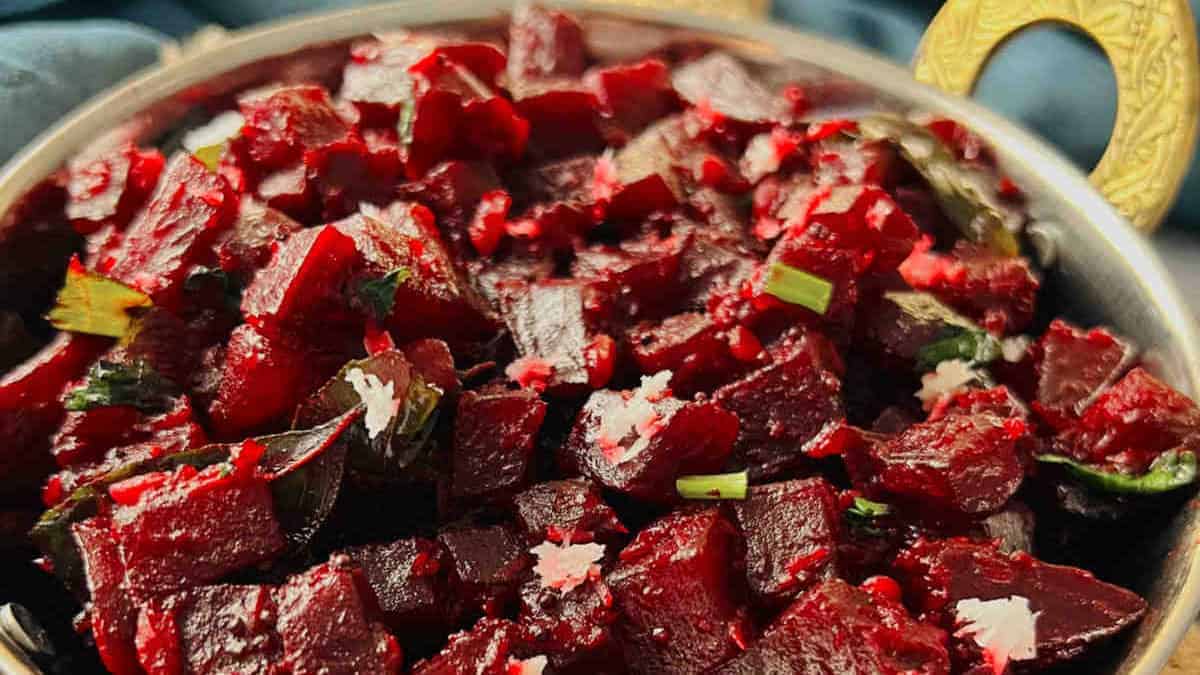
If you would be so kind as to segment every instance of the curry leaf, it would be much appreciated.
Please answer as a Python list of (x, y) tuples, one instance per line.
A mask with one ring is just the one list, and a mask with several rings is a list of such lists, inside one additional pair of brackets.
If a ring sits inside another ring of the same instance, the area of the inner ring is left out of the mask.
[(1173, 450), (1164, 453), (1154, 460), (1146, 473), (1139, 475), (1128, 475), (1113, 471), (1107, 471), (1060, 455), (1044, 454), (1037, 457), (1040, 462), (1062, 466), (1070, 476), (1090, 488), (1107, 493), (1148, 495), (1159, 494), (1175, 490), (1195, 483), (1197, 476), (1197, 459), (1194, 452)]
[(361, 283), (358, 289), (358, 297), (376, 319), (384, 319), (390, 314), (395, 303), (395, 296), (399, 285), (405, 282), (411, 275), (410, 271), (406, 268), (400, 267), (389, 272), (380, 278), (367, 280)]
[(76, 256), (69, 265), (64, 285), (58, 293), (55, 304), (46, 317), (52, 325), (59, 330), (118, 338), (125, 337), (132, 329), (136, 312), (149, 308), (152, 304), (148, 296), (137, 290), (84, 268)]
[(140, 360), (125, 364), (101, 360), (91, 367), (83, 384), (67, 393), (64, 406), (68, 411), (82, 411), (105, 406), (126, 405), (135, 407), (145, 412), (161, 412), (169, 408), (171, 399), (178, 391), (174, 384), (157, 373), (152, 367)]

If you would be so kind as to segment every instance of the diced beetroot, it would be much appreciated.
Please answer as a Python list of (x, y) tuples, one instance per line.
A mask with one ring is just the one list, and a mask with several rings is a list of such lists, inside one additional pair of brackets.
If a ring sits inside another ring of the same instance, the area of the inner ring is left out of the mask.
[(548, 656), (553, 672), (587, 673), (608, 672), (609, 668), (619, 667), (621, 660), (617, 643), (610, 626), (616, 617), (611, 593), (600, 579), (590, 579), (566, 592), (543, 585), (540, 579), (535, 578), (522, 585), (520, 592), (521, 607), (518, 623), (526, 650)]
[(108, 276), (149, 294), (157, 306), (170, 310), (177, 307), (183, 282), (194, 265), (216, 263), (211, 248), (223, 230), (232, 224), (237, 208), (237, 197), (223, 178), (209, 171), (205, 165), (190, 155), (179, 153), (170, 159), (149, 202), (130, 223), (119, 243), (103, 251), (97, 265)]
[(696, 391), (709, 390), (729, 378), (739, 367), (739, 362), (732, 356), (729, 338), (702, 313), (686, 313), (669, 317), (661, 322), (640, 324), (629, 332), (627, 338), (632, 353), (641, 371), (647, 375), (670, 369), (673, 374), (670, 384), (673, 391), (685, 398)]
[(65, 213), (80, 234), (90, 234), (105, 225), (111, 225), (119, 230), (125, 227), (153, 190), (165, 163), (163, 155), (157, 149), (143, 150), (128, 142), (98, 157), (90, 158), (82, 162), (76, 160), (70, 163), (67, 189), (69, 197)]
[(1137, 366), (1104, 392), (1084, 411), (1078, 423), (1064, 434), (1062, 439), (1067, 450), (1081, 460), (1100, 464), (1107, 462), (1132, 473), (1143, 473), (1158, 455), (1180, 445), (1187, 439), (1195, 436), (1200, 428), (1200, 408), (1190, 399)]
[(595, 540), (610, 541), (627, 532), (612, 508), (607, 505), (594, 485), (582, 479), (571, 479), (545, 482), (533, 486), (520, 493), (513, 499), (517, 522), (529, 542), (535, 543), (545, 541), (557, 543), (586, 543)]
[(738, 288), (752, 276), (757, 266), (755, 258), (737, 246), (735, 242), (703, 230), (698, 230), (686, 238), (679, 265), (680, 277), (679, 285), (686, 290), (682, 308), (690, 310), (706, 310), (714, 293)]
[[(566, 470), (576, 470), (609, 489), (651, 502), (670, 502), (677, 499), (674, 482), (679, 475), (714, 473), (724, 466), (736, 438), (738, 425), (737, 417), (715, 404), (708, 402), (684, 402), (666, 395), (651, 401), (637, 393), (602, 390), (593, 393), (580, 413), (568, 438), (559, 451), (559, 464)], [(611, 438), (604, 419), (609, 418), (633, 423), (626, 429), (620, 421), (616, 422), (618, 438)]]
[(737, 381), (723, 386), (714, 393), (713, 401), (739, 418), (739, 430), (733, 453), (733, 462), (748, 469), (754, 480), (777, 477), (796, 468), (804, 462), (805, 446), (845, 417), (839, 378), (815, 360), (812, 352), (805, 349), (795, 349)]
[(978, 245), (959, 241), (950, 254), (931, 253), (920, 245), (898, 269), (905, 280), (914, 289), (928, 291), (978, 322), (993, 333), (1007, 333), (1022, 330), (1032, 319), (1036, 296), (1041, 283), (1033, 272), (1027, 259), (1020, 257), (1005, 257), (990, 253)]
[(969, 515), (982, 515), (996, 511), (1017, 491), (1025, 472), (1016, 446), (1025, 433), (1025, 422), (1018, 418), (1001, 418), (988, 412), (968, 415), (954, 415), (915, 425), (886, 441), (852, 445), (845, 459), (854, 483), (868, 493), (904, 500), (922, 508)]
[[(109, 490), (117, 503), (113, 512), (113, 534), (120, 544), (127, 569), (126, 574), (130, 590), (140, 594), (169, 592), (212, 581), (241, 568), (266, 560), (282, 551), (286, 543), (274, 515), (271, 493), (264, 479), (253, 474), (254, 467), (240, 467), (225, 475), (226, 467), (217, 464), (198, 473), (188, 466), (171, 473), (147, 474), (114, 485)], [(159, 485), (129, 494), (128, 481), (147, 483), (148, 478), (160, 478)]]
[(23, 364), (0, 377), (0, 433), (6, 441), (0, 453), (0, 471), (13, 489), (29, 481), (41, 480), (53, 464), (45, 451), (49, 446), (50, 436), (62, 419), (63, 411), (59, 396), (68, 383), (83, 375), (94, 360), (111, 344), (111, 340), (90, 335), (61, 333), (49, 344)]
[(406, 33), (402, 34), (390, 34), (383, 39), (374, 39), (358, 43), (351, 47), (352, 60), (344, 68), (339, 98), (352, 102), (363, 116), (362, 124), (379, 127), (396, 125), (401, 107), (412, 104), (414, 95), (413, 84), (408, 68), (425, 56), (434, 45), (434, 40)]
[(242, 98), (238, 103), (245, 122), (239, 141), (244, 144), (244, 151), (254, 162), (265, 170), (279, 170), (303, 159), (307, 165), (306, 153), (314, 153), (351, 138), (355, 132), (338, 113), (325, 88), (315, 85), (293, 85), (268, 90)]
[(887, 273), (899, 266), (909, 255), (918, 239), (918, 230), (913, 222), (882, 189), (871, 185), (849, 185), (830, 188), (824, 197), (820, 198), (802, 222), (790, 221), (789, 226), (810, 229), (821, 229), (829, 234), (817, 237), (832, 247), (854, 251), (857, 257), (856, 271), (860, 272)]
[(308, 170), (302, 162), (297, 161), (287, 166), (265, 175), (257, 185), (256, 194), (265, 204), (303, 222), (311, 222), (316, 217), (316, 194), (313, 186), (308, 179)]
[(737, 637), (745, 622), (730, 584), (737, 533), (716, 507), (700, 511), (672, 513), (651, 523), (621, 552), (618, 564), (605, 579), (614, 596), (618, 617), (616, 624), (627, 663), (636, 665), (641, 672), (703, 673), (738, 653)]
[(859, 300), (859, 278), (863, 271), (863, 258), (859, 251), (840, 247), (831, 232), (821, 227), (789, 230), (778, 240), (768, 257), (762, 271), (755, 278), (753, 308), (759, 316), (797, 319), (814, 316), (811, 311), (796, 305), (790, 305), (766, 293), (765, 286), (768, 276), (765, 272), (772, 264), (779, 262), (820, 277), (834, 285), (830, 302), (823, 320), (838, 332), (845, 332), (853, 321), (854, 310)]
[(459, 400), (453, 439), (450, 482), (450, 494), (453, 500), (474, 504), (494, 504), (506, 501), (528, 484), (533, 474), (536, 442), (546, 411), (546, 404), (530, 389), (489, 393), (464, 392)]
[(590, 384), (586, 351), (595, 333), (588, 327), (595, 324), (588, 316), (593, 290), (585, 283), (573, 280), (556, 280), (522, 285), (505, 302), (505, 321), (521, 356), (541, 359), (552, 366), (552, 373), (547, 382), (552, 393), (563, 394), (579, 391)]
[(531, 562), (520, 537), (508, 527), (498, 525), (489, 527), (469, 527), (445, 530), (439, 534), (437, 539), (448, 551), (453, 565), (456, 596), (466, 603), (466, 609), (474, 614), (480, 611), (489, 616), (496, 616), (513, 603), (519, 585)]
[(604, 149), (606, 142), (601, 130), (600, 104), (596, 94), (577, 79), (556, 79), (518, 82), (514, 90), (516, 112), (529, 123), (529, 155), (544, 159), (568, 157), (573, 155), (598, 153)]
[(143, 416), (136, 407), (122, 405), (94, 407), (84, 411), (68, 412), (65, 416), (62, 425), (52, 440), (50, 450), (59, 466), (65, 467), (77, 464), (95, 461), (111, 448), (136, 439), (134, 428)]
[(1032, 406), (1041, 418), (1056, 429), (1062, 430), (1071, 425), (1100, 394), (1117, 380), (1132, 363), (1135, 353), (1134, 346), (1103, 328), (1095, 328), (1087, 332), (1061, 320), (1054, 320), (1036, 346), (1037, 391)]
[(452, 626), (458, 612), (457, 601), (450, 591), (451, 562), (445, 550), (438, 542), (414, 537), (385, 544), (374, 544), (347, 549), (346, 555), (362, 569), (365, 578), (377, 599), (388, 627), (406, 641), (428, 641)]
[(403, 656), (395, 640), (371, 614), (376, 604), (359, 572), (349, 565), (349, 560), (343, 556), (336, 556), (329, 562), (312, 568), (302, 574), (293, 576), (273, 593), (278, 611), (277, 629), (282, 639), (283, 653), (282, 663), (294, 673), (390, 674), (398, 672)]
[[(1035, 626), (1037, 664), (1043, 666), (1069, 659), (1081, 653), (1089, 646), (1113, 636), (1138, 621), (1146, 610), (1146, 603), (1134, 593), (1099, 580), (1086, 570), (1044, 563), (1023, 552), (1005, 554), (993, 543), (978, 543), (960, 539), (920, 540), (898, 557), (895, 564), (911, 600), (928, 616), (949, 630), (961, 627), (957, 606), (961, 601), (974, 599), (984, 601), (1016, 597), (1028, 600), (1029, 610), (1037, 615)], [(972, 637), (958, 638), (973, 643)]]
[(216, 585), (181, 592), (142, 605), (137, 634), (138, 658), (143, 668), (151, 675), (174, 673), (205, 675), (234, 672), (266, 672), (279, 663), (282, 653), (279, 635), (275, 634), (276, 608), (269, 586)]
[(932, 421), (951, 415), (970, 415), (978, 413), (990, 413), (1002, 418), (1026, 418), (1029, 412), (1022, 403), (1005, 385), (986, 389), (976, 388), (961, 389), (939, 399), (927, 418)]
[[(342, 288), (359, 259), (360, 253), (356, 248), (356, 240), (340, 231), (338, 227), (330, 225), (301, 231), (291, 236), (278, 250), (267, 267), (257, 274), (243, 296), (241, 310), (248, 324), (269, 335), (278, 336), (289, 330), (308, 328), (327, 331), (332, 313), (345, 312)], [(363, 251), (364, 258), (370, 252)]]
[(622, 145), (656, 120), (676, 110), (679, 105), (679, 100), (672, 87), (667, 66), (659, 59), (647, 59), (630, 64), (620, 64), (592, 69), (585, 76), (584, 83), (595, 92), (606, 118), (606, 134), (615, 145)]
[(325, 357), (290, 347), (277, 339), (268, 337), (247, 323), (234, 330), (225, 353), (216, 398), (208, 411), (217, 436), (225, 438), (238, 437), (289, 419), (296, 406), (332, 374), (340, 365)]
[(447, 646), (438, 654), (415, 665), (412, 671), (414, 675), (462, 675), (467, 672), (479, 675), (508, 675), (508, 665), (513, 649), (519, 646), (520, 632), (516, 625), (509, 620), (484, 617), (470, 630), (451, 635)]
[(874, 364), (896, 372), (911, 373), (916, 371), (918, 358), (923, 348), (949, 335), (949, 330), (962, 329), (972, 325), (929, 293), (893, 291), (868, 298), (857, 312), (855, 329), (858, 346), (868, 355)]
[(509, 25), (508, 59), (507, 70), (510, 82), (528, 78), (552, 77), (559, 76), (573, 77), (581, 75), (587, 61), (582, 29), (575, 19), (562, 12), (549, 10), (528, 4), (517, 5)]
[(125, 580), (126, 570), (108, 518), (96, 517), (71, 526), (72, 537), (82, 557), (90, 603), (88, 617), (96, 647), (106, 668), (115, 675), (137, 675), (142, 672), (138, 664), (134, 642), (137, 625), (137, 614)]
[(484, 195), (495, 190), (502, 190), (500, 181), (490, 163), (478, 161), (456, 161), (442, 162), (434, 167), (419, 181), (402, 184), (397, 190), (399, 197), (422, 203), (435, 213), (439, 229), (453, 250), (461, 256), (468, 250), (470, 236), (469, 227)]
[(403, 346), (402, 351), (416, 374), (420, 375), (425, 382), (439, 387), (445, 396), (456, 396), (460, 386), (451, 351), (446, 343), (440, 339), (428, 338), (413, 341)]
[(677, 148), (683, 137), (682, 123), (678, 117), (670, 117), (655, 123), (629, 142), (610, 160), (603, 157), (597, 165), (597, 196), (608, 201), (607, 216), (615, 220), (638, 221), (655, 211), (668, 210), (685, 199), (684, 188), (675, 166)]
[(578, 252), (572, 267), (572, 274), (577, 278), (597, 280), (602, 288), (610, 290), (616, 299), (616, 308), (624, 317), (634, 320), (668, 314), (684, 290), (678, 284), (680, 259), (686, 240), (677, 236), (663, 238), (652, 232), (641, 237), (624, 241), (618, 248), (597, 245)]
[(769, 606), (782, 604), (819, 582), (837, 576), (837, 543), (841, 513), (832, 488), (824, 479), (816, 478), (752, 486), (745, 500), (732, 502), (735, 521), (746, 544), (745, 570), (749, 587), (757, 600)]
[(810, 150), (810, 159), (815, 181), (821, 185), (840, 185), (871, 184), (889, 187), (894, 183), (900, 162), (892, 146), (886, 142), (852, 139), (840, 133), (816, 142)]
[(714, 671), (722, 675), (756, 675), (760, 673), (807, 673), (826, 675), (949, 675), (950, 665), (945, 632), (912, 619), (899, 602), (854, 588), (841, 580), (829, 580), (805, 594), (774, 620), (760, 639), (745, 652)]
[(238, 214), (231, 228), (222, 234), (217, 244), (218, 257), (222, 270), (235, 274), (245, 282), (249, 281), (256, 272), (268, 264), (274, 252), (292, 235), (301, 230), (301, 225), (284, 214), (249, 197), (242, 197)]
[(784, 118), (785, 113), (783, 99), (773, 95), (747, 71), (745, 67), (731, 56), (722, 52), (713, 52), (707, 56), (676, 69), (672, 76), (673, 86), (689, 104), (709, 111), (734, 122), (759, 126)]

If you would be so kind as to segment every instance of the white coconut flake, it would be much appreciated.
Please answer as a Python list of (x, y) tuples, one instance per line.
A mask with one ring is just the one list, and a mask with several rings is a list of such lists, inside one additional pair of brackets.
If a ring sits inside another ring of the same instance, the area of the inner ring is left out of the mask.
[(959, 637), (971, 636), (982, 649), (996, 675), (1003, 673), (1009, 661), (1031, 660), (1037, 657), (1036, 638), (1036, 620), (1040, 613), (1035, 613), (1030, 610), (1028, 599), (1019, 595), (985, 601), (975, 598), (962, 600), (955, 604), (956, 619), (961, 626), (955, 634)]
[(544, 655), (537, 655), (524, 660), (510, 657), (507, 663), (506, 675), (541, 675), (548, 664), (548, 658)]
[[(669, 385), (672, 375), (671, 371), (663, 370), (651, 376), (642, 376), (640, 385), (628, 399), (604, 412), (594, 440), (605, 450), (607, 456), (616, 463), (632, 458), (648, 447), (649, 441), (659, 430), (659, 415), (653, 404), (669, 395)], [(633, 432), (639, 436), (628, 449), (620, 452), (620, 443)]]
[(202, 148), (222, 144), (239, 134), (244, 124), (244, 119), (238, 111), (224, 111), (213, 118), (207, 123), (189, 131), (183, 136), (182, 143), (183, 147), (193, 153)]
[(554, 588), (565, 594), (583, 583), (591, 576), (599, 574), (598, 562), (604, 557), (605, 545), (595, 543), (579, 544), (571, 544), (565, 541), (561, 546), (547, 541), (529, 550), (538, 558), (533, 571), (539, 576), (542, 587)]
[(1001, 341), (1001, 352), (1005, 361), (1015, 363), (1020, 361), (1025, 355), (1031, 343), (1031, 339), (1026, 336), (1015, 336), (1006, 338)]
[(394, 382), (383, 383), (376, 374), (365, 374), (361, 369), (355, 368), (346, 373), (345, 379), (354, 389), (366, 407), (364, 419), (369, 438), (373, 440), (386, 429), (399, 410), (402, 400), (395, 397)]
[(895, 206), (890, 200), (884, 199), (879, 199), (868, 209), (864, 216), (865, 221), (874, 229), (878, 231), (882, 231), (888, 219), (895, 211)]
[(939, 362), (934, 372), (923, 375), (921, 379), (922, 388), (914, 395), (921, 400), (924, 407), (929, 410), (940, 397), (955, 392), (978, 378), (978, 373), (972, 369), (969, 363), (961, 359), (950, 359)]

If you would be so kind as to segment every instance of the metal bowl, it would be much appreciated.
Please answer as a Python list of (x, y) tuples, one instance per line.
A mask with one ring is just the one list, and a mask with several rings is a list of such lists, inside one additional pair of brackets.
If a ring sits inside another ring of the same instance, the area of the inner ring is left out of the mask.
[[(1026, 131), (969, 101), (918, 83), (907, 70), (857, 49), (774, 25), (751, 22), (738, 23), (677, 12), (622, 9), (561, 0), (547, 4), (564, 6), (585, 17), (593, 48), (617, 54), (665, 41), (701, 41), (713, 43), (763, 67), (768, 77), (800, 81), (831, 96), (846, 108), (924, 111), (961, 120), (995, 147), (1003, 170), (1031, 196), (1032, 212), (1038, 224), (1037, 253), (1056, 259), (1048, 282), (1055, 290), (1059, 310), (1078, 321), (1108, 323), (1143, 346), (1155, 374), (1194, 397), (1200, 394), (1200, 340), (1192, 317), (1158, 257), (1144, 239), (1066, 159)], [(407, 27), (432, 27), (482, 35), (500, 27), (511, 0), (443, 0), (437, 3), (402, 2), (296, 19), (229, 35), (208, 48), (190, 50), (102, 94), (44, 133), (0, 172), (0, 215), (6, 212), (26, 191), (80, 152), (118, 137), (157, 141), (187, 121), (189, 112), (210, 102), (229, 101), (231, 92), (275, 80), (326, 79), (334, 76), (346, 58), (345, 43), (355, 37)], [(1117, 581), (1144, 594), (1152, 608), (1138, 627), (1084, 666), (1086, 673), (1158, 674), (1200, 610), (1200, 510), (1189, 506), (1162, 516), (1163, 527), (1147, 534), (1135, 549), (1112, 552), (1121, 562)]]

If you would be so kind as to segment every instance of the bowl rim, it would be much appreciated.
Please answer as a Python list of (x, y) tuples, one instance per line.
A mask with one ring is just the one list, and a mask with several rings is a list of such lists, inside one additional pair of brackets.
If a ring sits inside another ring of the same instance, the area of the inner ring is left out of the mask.
[[(909, 70), (864, 49), (767, 21), (732, 21), (678, 10), (627, 7), (590, 0), (545, 0), (542, 4), (619, 19), (660, 24), (732, 40), (769, 45), (773, 55), (814, 65), (866, 84), (869, 88), (919, 109), (937, 110), (964, 121), (986, 138), (998, 140), (1004, 154), (1025, 157), (1029, 175), (1055, 192), (1062, 201), (1086, 216), (1091, 232), (1128, 261), (1134, 280), (1153, 301), (1166, 331), (1184, 359), (1182, 374), (1193, 396), (1200, 395), (1200, 337), (1194, 317), (1159, 257), (1146, 240), (1090, 184), (1083, 173), (1039, 137), (971, 100), (952, 95), (916, 81)], [(244, 65), (317, 44), (345, 40), (382, 30), (494, 19), (510, 12), (513, 0), (441, 0), (436, 4), (411, 0), (396, 0), (362, 7), (300, 15), (229, 32), (215, 50), (186, 51), (180, 58), (145, 68), (80, 105), (40, 134), (0, 168), (0, 214), (4, 214), (27, 190), (59, 168), (90, 141), (158, 101), (164, 100), (188, 87)], [(1200, 611), (1200, 546), (1187, 545), (1187, 575), (1179, 592), (1167, 604), (1161, 623), (1132, 665), (1122, 660), (1120, 672), (1152, 675), (1161, 671)], [(1190, 520), (1200, 522), (1200, 512)]]

